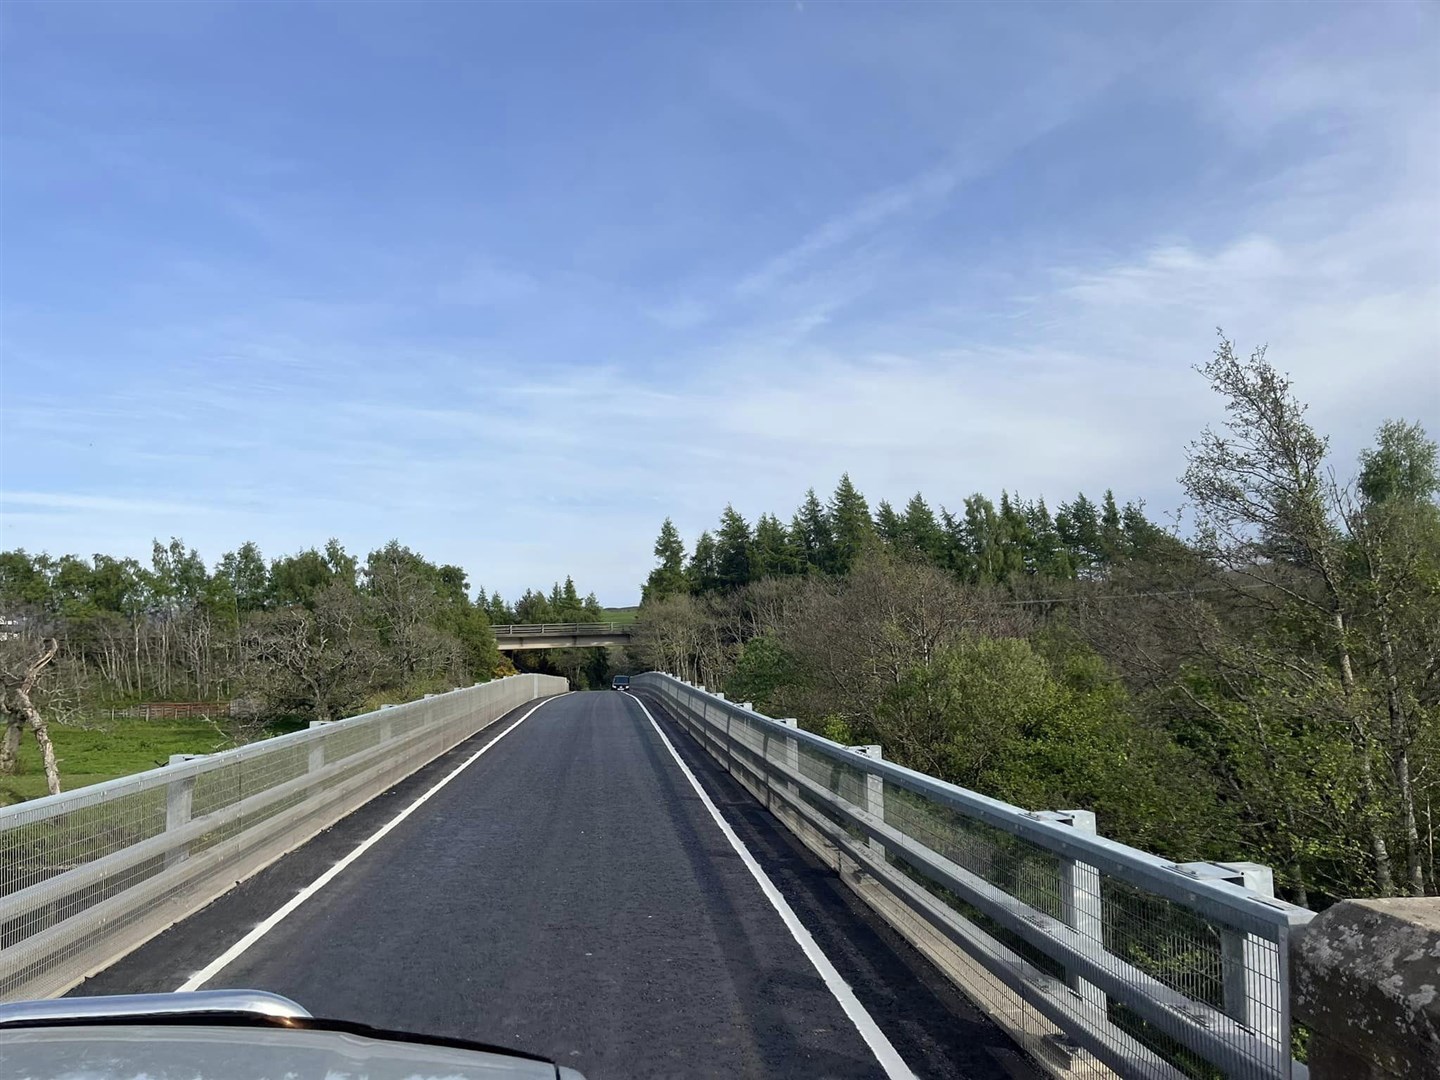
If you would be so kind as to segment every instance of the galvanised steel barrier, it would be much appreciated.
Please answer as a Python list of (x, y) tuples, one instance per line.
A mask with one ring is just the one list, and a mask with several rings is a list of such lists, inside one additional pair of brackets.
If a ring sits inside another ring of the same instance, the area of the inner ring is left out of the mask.
[(836, 861), (855, 887), (889, 922), (939, 962), (950, 977), (1055, 1075), (1171, 1079), (1305, 1077), (1305, 1066), (1292, 1061), (1288, 938), (1315, 914), (1272, 897), (1269, 870), (1249, 863), (1174, 863), (1094, 834), (1094, 816), (1081, 811), (1030, 812), (880, 759), (880, 747), (846, 747), (674, 678), (654, 672), (633, 677), (630, 688), (661, 702), (701, 745), (804, 840)]
[(624, 624), (613, 622), (598, 622), (594, 623), (520, 624), (493, 626), (491, 631), (498, 637), (509, 637), (578, 635), (629, 634), (633, 629), (633, 624)]
[(448, 692), (214, 754), (182, 760), (154, 770), (0, 809), (0, 1001), (55, 996), (106, 966), (518, 706), (568, 690), (565, 678), (523, 674)]

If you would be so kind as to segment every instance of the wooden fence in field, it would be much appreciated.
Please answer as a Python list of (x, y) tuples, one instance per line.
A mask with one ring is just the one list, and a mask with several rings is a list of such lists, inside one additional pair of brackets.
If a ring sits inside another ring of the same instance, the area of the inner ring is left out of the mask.
[(178, 719), (202, 717), (217, 718), (230, 716), (230, 702), (146, 702), (124, 707), (114, 707), (109, 710), (111, 719), (127, 718), (148, 720), (155, 719)]

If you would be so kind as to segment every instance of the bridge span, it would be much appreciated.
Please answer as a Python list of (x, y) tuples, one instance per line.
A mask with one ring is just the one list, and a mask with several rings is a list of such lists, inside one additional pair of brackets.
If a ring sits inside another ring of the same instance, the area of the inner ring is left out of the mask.
[(632, 639), (632, 625), (612, 622), (595, 623), (517, 624), (492, 627), (499, 650), (503, 652), (536, 649), (602, 647), (628, 644)]
[[(685, 735), (659, 702), (619, 693), (572, 693), (521, 707), (71, 992), (89, 994), (239, 987), (279, 991), (319, 1015), (516, 1047), (554, 1058), (596, 1080), (631, 1077), (972, 1077), (987, 1080), (1032, 1075), (1011, 1042), (958, 993), (926, 959), (867, 910), (842, 883)], [(423, 795), (425, 802), (298, 905), (285, 908)]]
[[(1304, 1080), (1307, 1066), (1292, 1059), (1292, 1008), (1316, 1030), (1313, 1080), (1353, 1077), (1355, 1046), (1383, 1030), (1424, 1076), (1440, 1065), (1435, 1029), (1352, 985), (1372, 960), (1433, 957), (1430, 947), (1368, 944), (1382, 914), (1411, 939), (1440, 941), (1440, 918), (1340, 904), (1320, 916), (1273, 898), (1270, 870), (1249, 862), (1173, 862), (1096, 835), (1094, 815), (1082, 810), (1028, 811), (884, 760), (881, 746), (847, 747), (665, 674), (635, 675), (629, 693), (569, 693), (565, 679), (529, 673), (465, 688), (0, 810), (0, 998), (239, 987), (278, 991), (323, 1016), (518, 1047), (604, 1077), (1010, 1077)], [(1423, 1006), (1434, 965), (1412, 967)], [(1307, 972), (1292, 1000), (1292, 963)], [(1388, 1042), (1372, 1060), (1401, 1060)]]

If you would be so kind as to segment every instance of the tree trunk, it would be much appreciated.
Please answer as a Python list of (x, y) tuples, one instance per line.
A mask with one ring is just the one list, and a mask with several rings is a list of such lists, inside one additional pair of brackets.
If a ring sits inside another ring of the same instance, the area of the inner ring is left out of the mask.
[[(1393, 895), (1395, 890), (1390, 856), (1382, 825), (1375, 815), (1375, 790), (1371, 757), (1372, 740), (1364, 721), (1351, 712), (1351, 717), (1356, 733), (1361, 776), (1361, 789), (1362, 811), (1365, 816), (1367, 837), (1375, 864), (1377, 894), (1384, 897)], [(1347, 642), (1344, 616), (1338, 605), (1338, 593), (1326, 572), (1326, 581), (1336, 605), (1332, 613), (1343, 689), (1349, 706), (1353, 706), (1355, 685), (1351, 655)]]
[(1400, 803), (1402, 830), (1406, 847), (1406, 865), (1408, 884), (1414, 896), (1425, 896), (1425, 879), (1408, 753), (1408, 739), (1404, 714), (1400, 701), (1398, 678), (1388, 615), (1382, 598), (1378, 613), (1381, 667), (1385, 680), (1385, 693), (1390, 726), (1391, 760)]
[(1303, 868), (1298, 860), (1292, 862), (1292, 871), (1294, 882), (1293, 889), (1294, 903), (1299, 906), (1305, 908), (1309, 907), (1308, 889)]
[[(45, 638), (41, 645), (41, 650), (27, 665), (22, 674), (6, 673), (4, 709), (10, 719), (4, 739), (5, 749), (9, 749), (12, 738), (11, 729), (17, 719), (30, 726), (41, 749), (49, 794), (60, 793), (60, 783), (57, 764), (47, 724), (34, 704), (31, 695), (42, 671), (54, 658), (58, 650), (58, 641), (54, 638)], [(13, 739), (18, 751), (18, 733)]]
[(22, 701), (25, 718), (31, 729), (40, 748), (49, 794), (55, 795), (60, 793), (61, 787), (56, 758), (53, 746), (48, 730), (48, 725), (39, 712), (29, 701), (27, 694)]
[(20, 740), (23, 729), (23, 721), (17, 716), (12, 714), (7, 717), (3, 739), (0, 743), (0, 775), (12, 775), (17, 765)]
[(1377, 895), (1383, 897), (1394, 896), (1394, 884), (1390, 857), (1382, 827), (1375, 814), (1375, 791), (1369, 741), (1364, 730), (1357, 732), (1357, 750), (1361, 772), (1361, 811), (1366, 817), (1366, 832), (1372, 855), (1375, 862)]

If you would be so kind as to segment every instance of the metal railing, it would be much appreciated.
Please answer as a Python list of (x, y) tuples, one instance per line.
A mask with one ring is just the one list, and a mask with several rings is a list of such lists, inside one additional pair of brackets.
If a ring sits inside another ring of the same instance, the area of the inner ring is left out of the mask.
[(613, 622), (593, 623), (517, 624), (491, 627), (493, 632), (497, 637), (532, 636), (558, 636), (628, 634), (632, 631), (633, 625)]
[(702, 746), (812, 847), (834, 857), (874, 908), (938, 962), (951, 978), (1057, 1076), (1157, 1078), (1303, 1078), (1304, 1066), (1292, 1060), (1288, 938), (1314, 914), (1268, 896), (1269, 871), (1253, 864), (1174, 863), (1094, 834), (1094, 816), (1081, 811), (1030, 812), (880, 759), (880, 747), (846, 747), (661, 673), (635, 675), (630, 688), (655, 695)]
[(198, 756), (143, 773), (0, 809), (0, 1001), (58, 995), (219, 895), (449, 749), (527, 701), (565, 692), (569, 685), (563, 677), (523, 674), (448, 692), (206, 756)]

